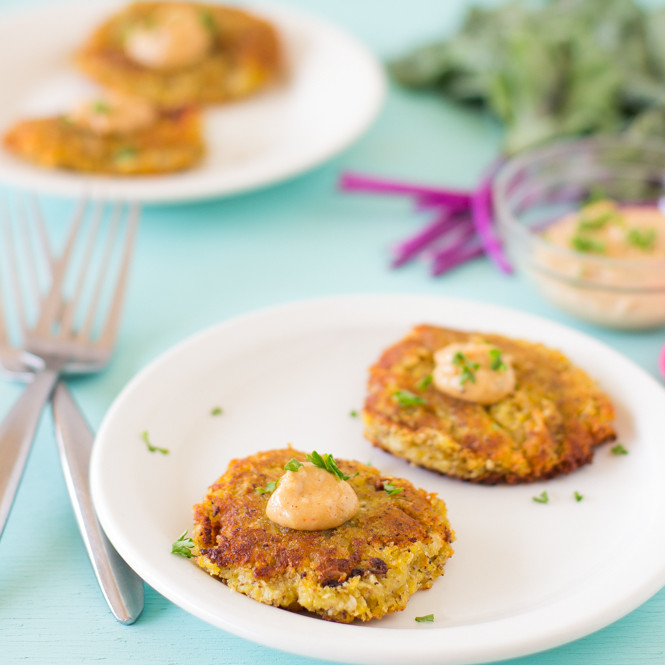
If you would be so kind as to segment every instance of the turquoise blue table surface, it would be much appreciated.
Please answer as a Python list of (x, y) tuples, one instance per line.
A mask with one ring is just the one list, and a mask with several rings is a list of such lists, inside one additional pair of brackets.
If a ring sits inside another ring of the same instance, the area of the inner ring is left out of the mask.
[[(339, 156), (301, 176), (264, 190), (233, 197), (183, 205), (149, 207), (144, 211), (117, 352), (106, 372), (70, 383), (71, 389), (95, 429), (119, 391), (136, 373), (169, 347), (206, 327), (239, 314), (278, 303), (326, 295), (368, 292), (407, 292), (453, 296), (515, 307), (573, 326), (605, 342), (656, 376), (656, 357), (665, 337), (665, 330), (631, 333), (604, 330), (572, 319), (538, 298), (519, 276), (501, 277), (486, 259), (477, 260), (442, 278), (430, 278), (426, 264), (415, 262), (395, 271), (389, 268), (390, 246), (425, 223), (426, 217), (414, 213), (406, 201), (338, 193), (335, 185), (340, 172), (346, 169), (428, 183), (470, 187), (499, 149), (501, 130), (486, 116), (448, 104), (433, 96), (408, 93), (391, 85), (381, 114), (366, 135)], [(94, 662), (113, 663), (231, 665), (263, 662), (300, 665), (318, 662), (264, 648), (203, 623), (147, 588), (144, 615), (131, 627), (114, 622), (97, 587), (71, 511), (56, 453), (50, 413), (43, 419), (10, 520), (0, 543), (0, 664), (42, 663), (51, 665)], [(287, 4), (327, 17), (354, 34), (383, 60), (421, 41), (452, 28), (468, 4), (462, 0), (354, 1), (282, 0)], [(601, 631), (553, 650), (509, 662), (524, 665), (638, 665), (665, 663), (665, 591), (661, 591), (639, 609)], [(0, 382), (0, 417), (20, 394), (20, 387)], [(66, 217), (69, 202), (47, 197), (43, 202), (48, 218)], [(42, 4), (47, 0), (0, 0), (0, 22), (4, 13)]]

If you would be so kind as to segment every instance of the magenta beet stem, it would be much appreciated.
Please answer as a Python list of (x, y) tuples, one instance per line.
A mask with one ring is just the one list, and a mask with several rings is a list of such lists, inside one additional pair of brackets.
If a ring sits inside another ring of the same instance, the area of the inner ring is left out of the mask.
[(339, 184), (340, 189), (344, 191), (351, 191), (387, 194), (409, 195), (419, 197), (423, 197), (432, 203), (438, 203), (442, 205), (451, 205), (468, 206), (471, 201), (471, 193), (463, 191), (426, 187), (386, 180), (379, 180), (375, 178), (352, 173), (345, 173), (340, 177)]
[(445, 253), (439, 254), (433, 263), (431, 272), (433, 276), (438, 276), (446, 272), (471, 259), (481, 256), (484, 252), (483, 248), (479, 243), (474, 243), (467, 247), (456, 247), (452, 248)]
[(422, 230), (401, 243), (395, 249), (395, 256), (391, 265), (395, 268), (403, 265), (414, 257), (428, 245), (441, 236), (459, 225), (462, 219), (450, 211), (444, 210), (439, 215), (433, 222), (429, 224)]

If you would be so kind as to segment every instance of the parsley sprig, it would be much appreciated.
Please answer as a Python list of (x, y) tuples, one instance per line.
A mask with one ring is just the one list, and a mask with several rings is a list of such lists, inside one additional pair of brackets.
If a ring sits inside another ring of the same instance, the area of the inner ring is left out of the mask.
[(490, 366), (493, 371), (507, 371), (507, 366), (502, 358), (502, 352), (498, 349), (494, 348), (489, 350), (490, 360)]
[(644, 229), (644, 230), (633, 228), (626, 233), (626, 242), (640, 249), (647, 251), (652, 249), (656, 240), (656, 229)]
[(432, 614), (427, 614), (429, 615), (419, 616), (415, 617), (415, 621), (420, 623), (429, 622), (433, 622), (434, 620), (434, 615)]
[(427, 374), (429, 375), (424, 376), (419, 382), (416, 387), (418, 391), (424, 391), (431, 384), (433, 380), (433, 375), (431, 374)]
[(338, 466), (332, 455), (327, 453), (322, 456), (317, 451), (312, 451), (312, 453), (307, 455), (306, 459), (317, 467), (324, 469), (339, 479), (346, 481), (352, 477), (342, 472)]
[(536, 496), (532, 497), (533, 501), (538, 503), (542, 503), (545, 504), (549, 502), (549, 497), (546, 491), (544, 491), (538, 496)]
[(147, 447), (150, 452), (158, 452), (165, 455), (170, 453), (169, 449), (159, 447), (154, 445), (150, 442), (148, 432), (144, 430), (141, 435), (143, 440), (146, 444)]
[(604, 254), (606, 250), (605, 244), (601, 242), (578, 234), (572, 237), (570, 241), (571, 247), (577, 251), (585, 253), (591, 253)]
[(426, 403), (425, 399), (408, 390), (397, 390), (393, 395), (393, 397), (398, 403), (401, 407), (408, 407), (421, 405), (425, 405)]
[(463, 352), (459, 351), (454, 354), (452, 361), (452, 363), (461, 369), (460, 384), (463, 385), (467, 382), (476, 383), (475, 373), (480, 367), (479, 363), (472, 362)]
[(267, 483), (265, 488), (263, 487), (257, 487), (256, 490), (260, 495), (272, 493), (276, 488), (277, 484), (277, 481), (271, 481)]
[(614, 446), (610, 449), (611, 453), (615, 455), (627, 455), (628, 451), (623, 445), (619, 443)]
[(403, 491), (403, 488), (394, 486), (393, 484), (389, 483), (383, 483), (383, 488), (389, 496), (397, 495)]
[(302, 463), (295, 458), (292, 458), (285, 464), (284, 469), (287, 470), (297, 472), (299, 468), (303, 466)]
[(186, 529), (172, 545), (171, 553), (188, 558), (195, 557), (191, 550), (193, 549), (195, 545), (191, 537), (187, 537), (187, 531)]

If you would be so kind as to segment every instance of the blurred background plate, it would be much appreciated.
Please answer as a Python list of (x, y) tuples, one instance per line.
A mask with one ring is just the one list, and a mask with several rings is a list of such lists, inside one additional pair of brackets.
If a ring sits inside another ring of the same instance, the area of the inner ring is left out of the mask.
[[(5, 151), (0, 151), (0, 181), (49, 193), (74, 196), (90, 188), (103, 194), (155, 204), (229, 195), (276, 183), (305, 171), (329, 159), (359, 138), (376, 116), (384, 99), (385, 79), (380, 65), (369, 51), (355, 39), (329, 23), (292, 9), (251, 5), (246, 8), (274, 22), (285, 44), (290, 71), (287, 82), (248, 100), (205, 109), (205, 135), (209, 152), (204, 162), (190, 171), (167, 175), (119, 178), (83, 175), (64, 171), (48, 170), (25, 163)], [(123, 5), (96, 3), (42, 7), (5, 15), (0, 27), (3, 56), (0, 60), (0, 79), (3, 83), (3, 103), (0, 109), (0, 132), (22, 117), (60, 113), (98, 89), (73, 67), (72, 54), (99, 22)]]

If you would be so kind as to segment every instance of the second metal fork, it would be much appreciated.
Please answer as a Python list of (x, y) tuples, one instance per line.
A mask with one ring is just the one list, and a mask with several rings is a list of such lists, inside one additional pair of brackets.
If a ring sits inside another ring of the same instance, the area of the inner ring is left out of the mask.
[[(109, 223), (103, 224), (103, 207), (99, 204), (93, 209), (92, 220), (85, 224), (85, 205), (77, 211), (61, 258), (51, 264), (52, 279), (50, 290), (41, 303), (40, 312), (35, 326), (28, 329), (22, 307), (21, 323), (25, 333), (24, 352), (19, 359), (34, 369), (34, 378), (0, 426), (0, 534), (6, 521), (41, 412), (61, 374), (98, 371), (108, 362), (117, 331), (120, 308), (124, 293), (138, 218), (138, 206), (130, 207), (126, 224), (122, 224), (122, 208), (115, 205)], [(116, 574), (98, 562), (99, 554), (115, 563), (117, 555), (107, 543), (92, 511), (87, 484), (87, 470), (79, 464), (73, 466), (63, 458), (68, 487), (75, 506), (78, 523), (102, 589), (116, 617), (127, 624), (134, 620), (142, 608), (142, 585), (138, 579), (133, 583), (127, 598), (110, 599), (108, 594), (116, 592), (118, 585), (107, 576)], [(56, 392), (58, 410), (56, 420), (61, 456), (68, 456), (62, 434), (67, 429), (67, 440), (89, 447), (93, 437), (65, 389)], [(98, 326), (97, 321), (102, 299), (109, 301), (105, 322)], [(36, 260), (29, 253), (30, 243), (24, 243), (28, 250), (26, 262), (34, 270)], [(66, 280), (73, 274), (73, 291), (66, 296)], [(15, 262), (13, 262), (14, 284), (20, 280)], [(81, 258), (75, 262), (75, 251), (84, 244)], [(114, 609), (114, 604), (121, 607), (120, 616)], [(91, 268), (97, 258), (99, 270)], [(123, 242), (116, 242), (124, 230)], [(15, 296), (19, 296), (21, 289), (15, 289)], [(33, 289), (37, 281), (32, 274)]]

